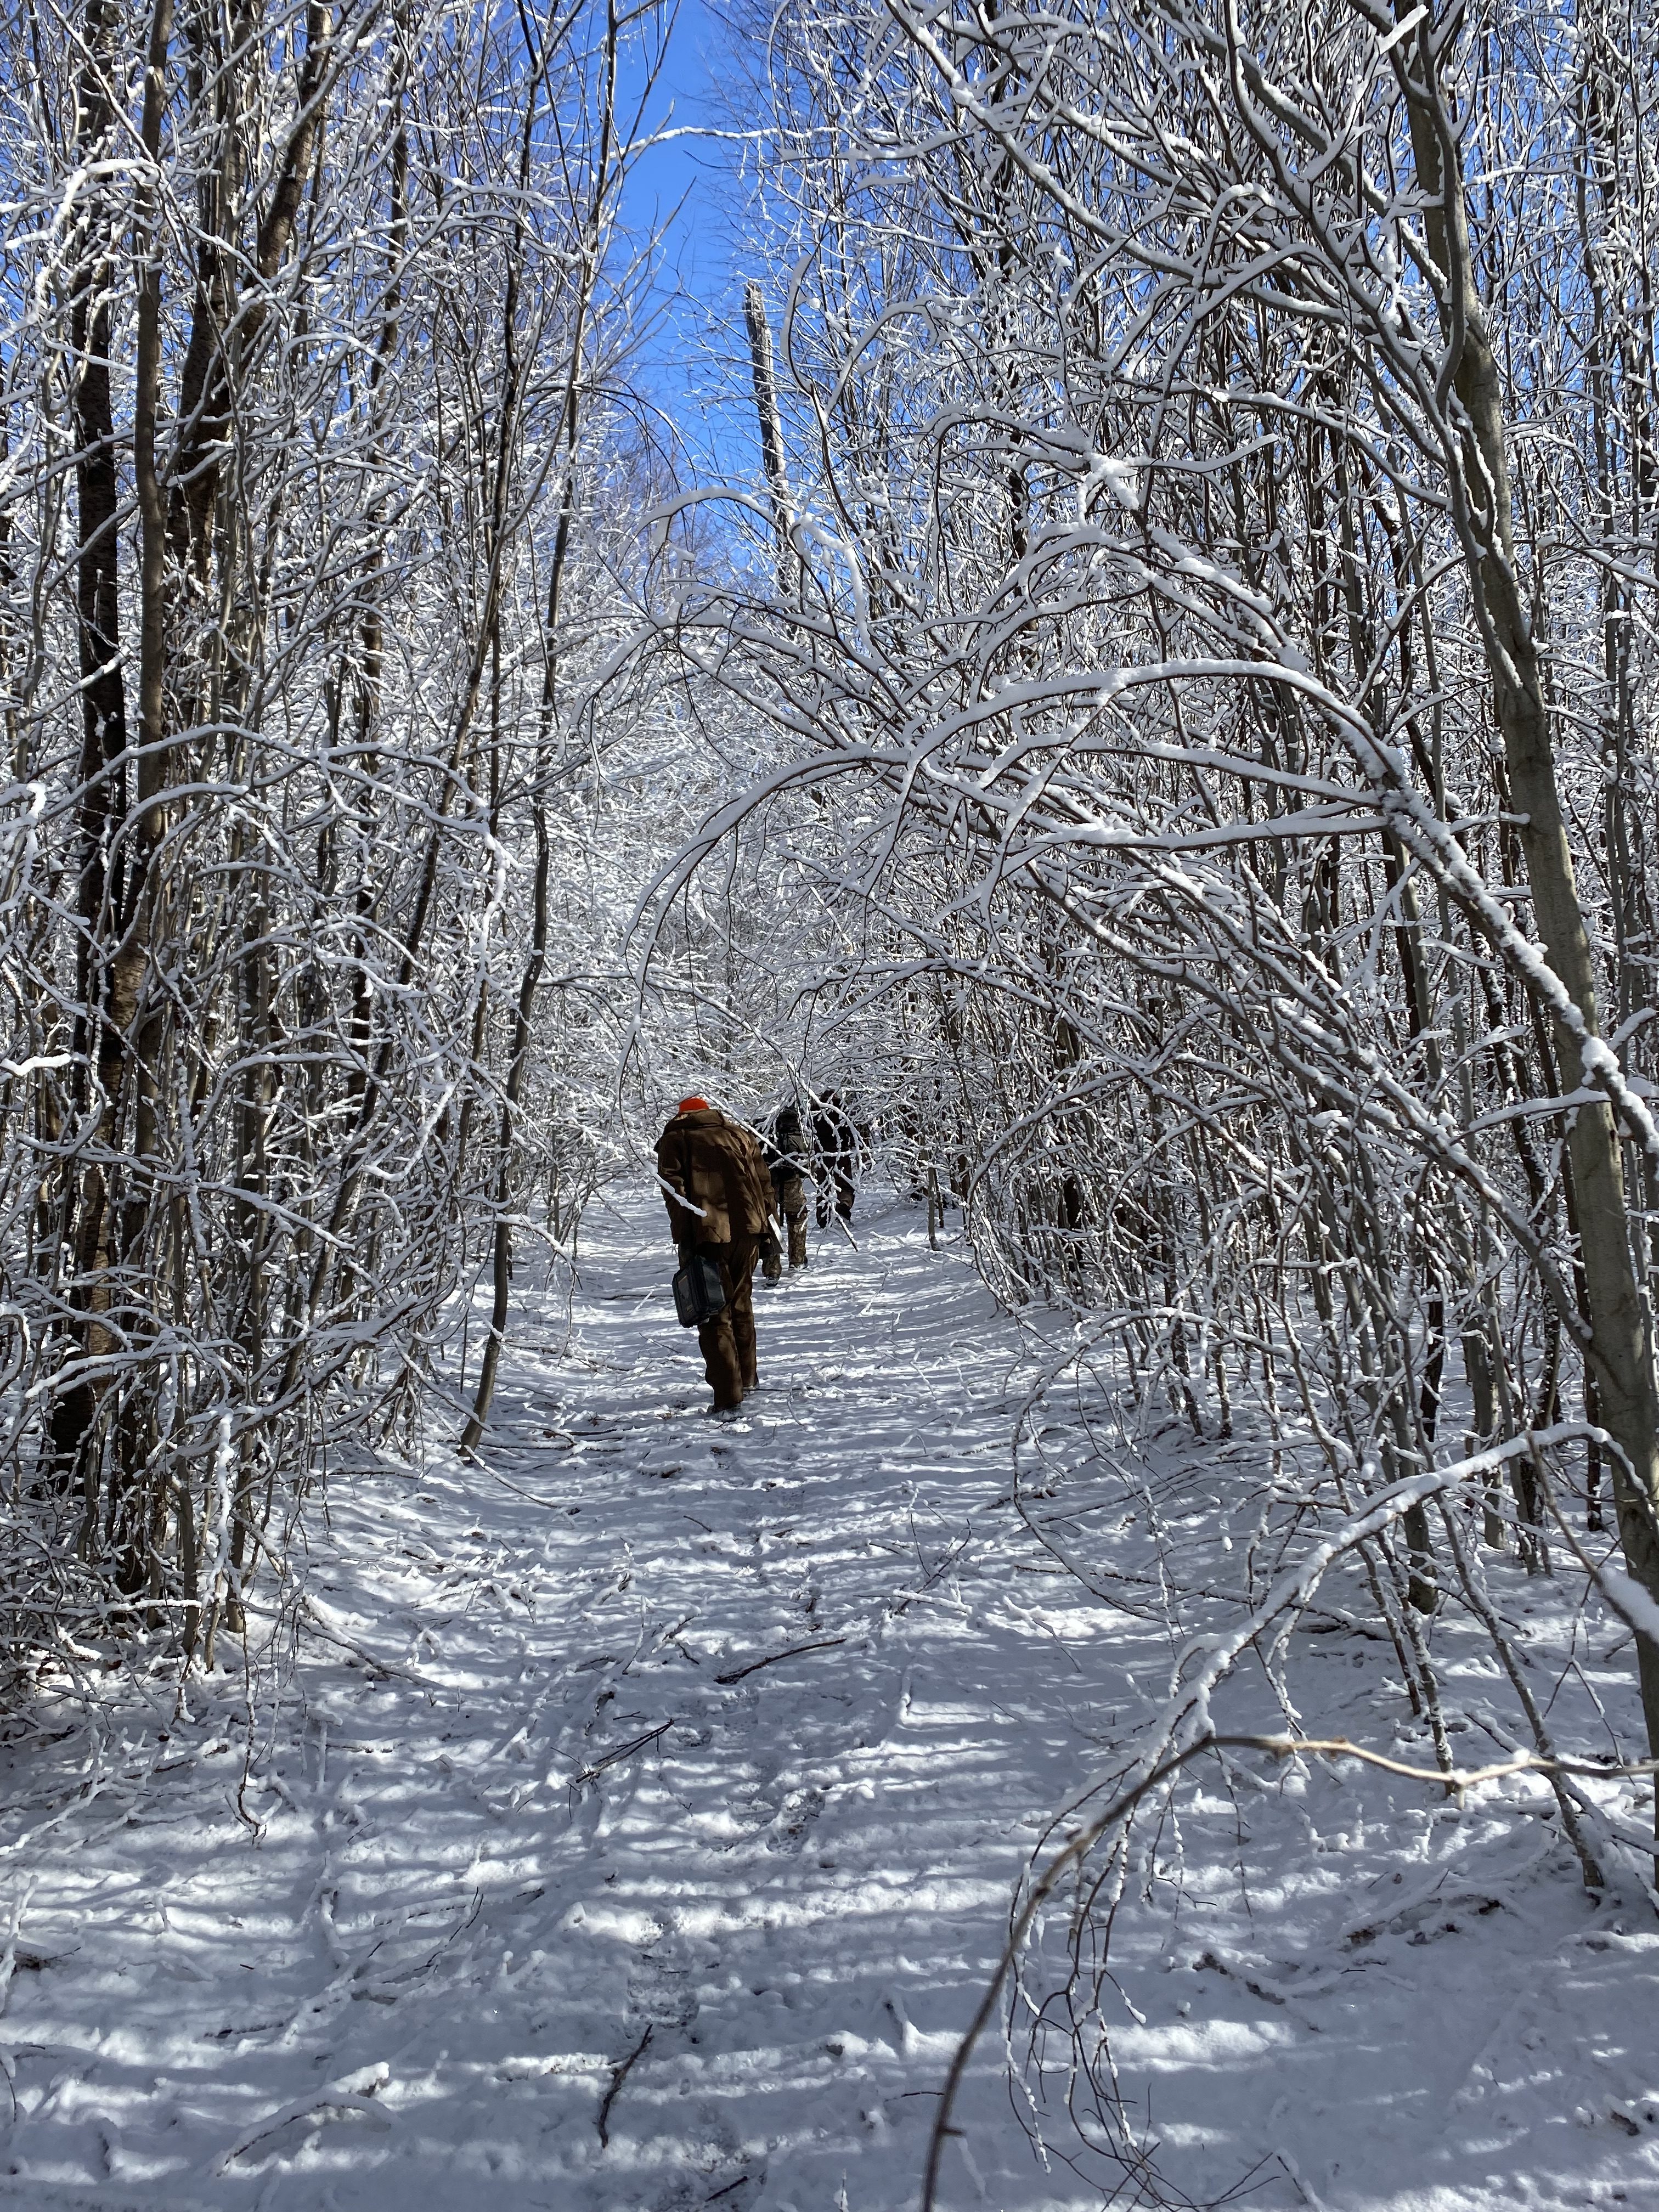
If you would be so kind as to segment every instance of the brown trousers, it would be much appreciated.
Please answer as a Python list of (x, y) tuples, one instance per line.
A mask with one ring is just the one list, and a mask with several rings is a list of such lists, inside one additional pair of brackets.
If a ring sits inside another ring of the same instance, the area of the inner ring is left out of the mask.
[[(787, 1239), (787, 1265), (792, 1270), (807, 1265), (807, 1204), (804, 1178), (798, 1176), (782, 1178), (776, 1185), (778, 1206), (786, 1223)], [(783, 1271), (781, 1257), (763, 1263), (763, 1272), (768, 1281), (779, 1280)]]
[(808, 1210), (804, 1178), (797, 1176), (785, 1181), (781, 1189), (780, 1198), (787, 1224), (789, 1267), (793, 1269), (807, 1264), (807, 1229)]
[(758, 1379), (751, 1281), (760, 1240), (751, 1235), (742, 1235), (726, 1244), (706, 1244), (699, 1248), (717, 1263), (727, 1303), (719, 1316), (698, 1328), (699, 1343), (717, 1410), (738, 1407), (746, 1389), (754, 1388)]

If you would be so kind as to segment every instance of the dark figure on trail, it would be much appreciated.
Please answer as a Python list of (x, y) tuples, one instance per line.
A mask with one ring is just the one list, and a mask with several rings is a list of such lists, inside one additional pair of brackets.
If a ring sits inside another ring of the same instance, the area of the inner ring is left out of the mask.
[[(766, 1152), (778, 1207), (787, 1225), (788, 1267), (793, 1271), (807, 1267), (807, 1206), (805, 1181), (811, 1170), (810, 1154), (798, 1105), (790, 1100), (781, 1107), (775, 1118)], [(769, 1256), (763, 1262), (763, 1272), (769, 1282), (779, 1279), (782, 1273), (782, 1254), (775, 1260)]]
[(696, 1096), (684, 1099), (659, 1139), (656, 1158), (673, 1238), (685, 1261), (699, 1250), (716, 1262), (726, 1298), (723, 1311), (697, 1331), (716, 1412), (734, 1411), (758, 1380), (751, 1287), (755, 1260), (763, 1249), (777, 1249), (771, 1222), (772, 1189), (761, 1147), (753, 1134)]
[(827, 1226), (832, 1209), (842, 1222), (851, 1221), (855, 1194), (853, 1175), (858, 1155), (859, 1134), (837, 1092), (831, 1091), (816, 1099), (812, 1126), (821, 1168), (816, 1207), (818, 1226)]

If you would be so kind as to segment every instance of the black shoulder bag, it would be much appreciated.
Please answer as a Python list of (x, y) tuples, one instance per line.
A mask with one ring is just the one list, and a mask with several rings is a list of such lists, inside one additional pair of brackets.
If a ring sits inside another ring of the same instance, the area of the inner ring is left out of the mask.
[[(678, 1322), (683, 1328), (697, 1328), (714, 1320), (726, 1307), (726, 1297), (718, 1265), (706, 1252), (695, 1248), (673, 1278), (673, 1292)], [(695, 1204), (689, 1129), (684, 1133), (684, 1194), (689, 1206)]]

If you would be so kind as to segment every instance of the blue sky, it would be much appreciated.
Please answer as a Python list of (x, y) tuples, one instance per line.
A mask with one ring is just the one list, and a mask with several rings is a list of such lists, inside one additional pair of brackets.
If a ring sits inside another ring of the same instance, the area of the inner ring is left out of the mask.
[[(726, 465), (747, 474), (758, 459), (752, 427), (744, 413), (711, 404), (718, 366), (706, 354), (710, 314), (726, 321), (734, 349), (741, 343), (742, 268), (731, 233), (730, 209), (738, 149), (715, 137), (678, 137), (644, 155), (632, 175), (624, 207), (625, 220), (636, 239), (667, 222), (656, 298), (664, 313), (641, 362), (642, 382), (691, 445), (726, 458)], [(705, 0), (680, 0), (667, 54), (646, 119), (658, 130), (730, 129), (731, 118), (721, 110), (714, 85), (730, 32)]]

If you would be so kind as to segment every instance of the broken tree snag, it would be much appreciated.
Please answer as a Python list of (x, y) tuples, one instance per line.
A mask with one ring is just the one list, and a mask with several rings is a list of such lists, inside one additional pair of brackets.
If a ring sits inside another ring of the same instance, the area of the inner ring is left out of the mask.
[(778, 403), (772, 341), (761, 286), (751, 279), (744, 287), (744, 316), (750, 348), (752, 375), (764, 468), (771, 496), (778, 552), (778, 583), (781, 596), (792, 597), (795, 580), (793, 556), (790, 539), (787, 488), (781, 413)]

